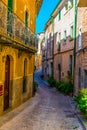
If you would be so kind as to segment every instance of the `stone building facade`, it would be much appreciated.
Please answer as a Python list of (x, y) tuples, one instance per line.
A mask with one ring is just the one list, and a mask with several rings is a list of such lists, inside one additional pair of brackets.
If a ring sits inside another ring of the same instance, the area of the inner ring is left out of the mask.
[(67, 80), (67, 76), (69, 72), (72, 76), (73, 70), (72, 66), (73, 62), (73, 50), (74, 46), (73, 33), (74, 15), (73, 1), (67, 0), (63, 0), (65, 1), (61, 1), (53, 12), (52, 15), (52, 16), (54, 19), (54, 78), (59, 81), (60, 80)]
[[(53, 32), (49, 32), (52, 33), (53, 33), (53, 70), (53, 76), (57, 81), (62, 80), (68, 81), (67, 80), (69, 79), (67, 77), (69, 73), (72, 77), (72, 81), (74, 84), (75, 89), (74, 87), (75, 92), (76, 92), (83, 87), (87, 88), (87, 37), (86, 39), (87, 31), (87, 5), (85, 0), (83, 2), (80, 0), (78, 0), (76, 5), (79, 7), (75, 6), (75, 0), (63, 0), (61, 1), (60, 1), (52, 13), (49, 20), (46, 24), (45, 27), (46, 28), (45, 32), (47, 36), (49, 34), (47, 30), (49, 27), (50, 29), (50, 24), (53, 25)], [(75, 9), (77, 9), (77, 19), (75, 19)], [(47, 47), (45, 51), (45, 53), (48, 53)], [(76, 37), (75, 34), (75, 29), (76, 31)], [(52, 18), (53, 20), (53, 21), (51, 20)], [(76, 38), (76, 43), (75, 41)], [(76, 46), (76, 51), (75, 49)]]
[[(51, 48), (52, 46), (52, 61), (53, 62), (49, 62), (50, 57), (48, 58), (47, 56), (47, 60), (48, 64), (50, 63), (50, 64), (52, 63), (51, 68), (50, 66), (51, 70), (51, 71), (53, 74), (48, 76), (53, 76), (55, 79), (59, 81), (60, 80), (67, 80), (67, 78), (66, 78), (68, 73), (71, 73), (72, 75), (73, 69), (72, 71), (73, 53), (74, 42), (73, 39), (73, 29), (74, 15), (73, 2), (70, 0), (71, 1), (65, 0), (64, 0), (59, 3), (58, 4), (52, 13), (50, 18), (48, 22), (46, 23), (45, 28), (46, 32), (45, 30), (47, 36), (51, 37), (51, 36), (52, 35), (51, 42), (52, 40), (52, 45), (49, 44), (49, 40), (47, 44), (48, 48)], [(47, 31), (51, 26), (51, 28), (50, 33)], [(48, 57), (49, 56), (49, 52), (47, 49), (47, 55)], [(48, 35), (50, 34), (51, 34), (51, 35)], [(48, 65), (47, 66), (48, 68)]]
[(44, 72), (43, 70), (44, 75), (46, 78), (46, 80), (49, 76), (53, 76), (53, 21), (52, 23), (53, 19), (50, 19), (47, 23), (45, 27), (45, 46), (41, 49), (43, 49), (42, 58), (43, 56), (43, 62), (42, 60), (43, 64), (42, 62), (42, 67), (45, 67), (43, 68)]
[[(12, 109), (18, 106), (23, 102), (30, 98), (32, 96), (33, 88), (33, 80), (35, 53), (37, 50), (36, 37), (34, 33), (35, 31), (35, 23), (36, 15), (39, 10), (39, 8), (41, 4), (42, 1), (36, 0), (38, 1), (32, 0), (22, 0), (24, 1), (18, 0), (19, 1), (13, 0), (0, 0), (0, 115), (2, 115), (6, 109), (7, 110), (8, 108)], [(38, 6), (38, 10), (37, 8)]]
[[(76, 50), (76, 60), (75, 75), (75, 84), (76, 92), (83, 87), (86, 88), (87, 88), (87, 37), (86, 39), (87, 35), (87, 27), (86, 29), (87, 25), (87, 5), (85, 1), (81, 2), (79, 1), (78, 5), (78, 9), (77, 22), (77, 35)], [(85, 2), (85, 6), (84, 4)]]
[(44, 43), (44, 32), (40, 33), (37, 34), (38, 44), (38, 48), (37, 52), (35, 56), (35, 63), (36, 69), (38, 69), (42, 67), (42, 46)]

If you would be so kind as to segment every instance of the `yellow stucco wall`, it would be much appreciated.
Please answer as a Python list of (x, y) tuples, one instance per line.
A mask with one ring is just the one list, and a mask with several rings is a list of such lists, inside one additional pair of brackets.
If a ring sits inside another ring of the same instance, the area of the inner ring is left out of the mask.
[(29, 25), (28, 25), (33, 32), (35, 31), (35, 20), (36, 16), (35, 18), (36, 14), (35, 9), (36, 11), (35, 6), (35, 0), (30, 1), (32, 0), (21, 0), (23, 1), (19, 0), (15, 0), (15, 6), (14, 11), (24, 22), (25, 18), (25, 11), (27, 11), (29, 15)]
[[(0, 44), (0, 84), (1, 85), (3, 86), (2, 93), (2, 95), (0, 95), (0, 114), (1, 116), (4, 112), (4, 92), (5, 74), (5, 68), (6, 56), (8, 55), (10, 59), (10, 73), (9, 90), (9, 107), (13, 109), (14, 108), (18, 106), (23, 102), (30, 98), (32, 96), (33, 86), (33, 76), (34, 70), (35, 54), (30, 52), (23, 51), (23, 50), (21, 51), (18, 49), (11, 46), (5, 46), (4, 43), (3, 44)], [(34, 32), (35, 32), (35, 28), (36, 10), (35, 0), (13, 0), (14, 4), (13, 8), (13, 12), (24, 22), (25, 18), (25, 11), (27, 11), (29, 15), (29, 23), (28, 27)], [(25, 93), (21, 92), (23, 91), (23, 86), (24, 68), (24, 62), (25, 58), (27, 62), (25, 63), (27, 64), (26, 67), (26, 91)], [(8, 0), (1, 0), (7, 5), (8, 5)], [(0, 43), (3, 41), (1, 40), (0, 40)]]
[[(36, 1), (34, 0), (30, 1), (32, 0), (21, 0), (23, 1), (19, 0), (13, 0), (13, 11), (24, 23), (25, 19), (25, 13), (27, 10), (29, 17), (29, 22), (28, 27), (34, 32), (35, 32), (35, 28), (36, 14)], [(8, 0), (1, 0), (7, 5), (8, 5)]]
[[(0, 85), (3, 85), (3, 95), (1, 96), (0, 97), (0, 115), (3, 114), (4, 105), (4, 90), (5, 74), (5, 66), (6, 56), (8, 55), (10, 58), (10, 78), (9, 93), (10, 98), (9, 96), (9, 98), (10, 104), (9, 104), (12, 109), (16, 107), (22, 103), (24, 101), (32, 96), (32, 90), (33, 80), (34, 64), (34, 55), (35, 54), (31, 55), (27, 53), (22, 52), (20, 56), (18, 56), (18, 50), (13, 48), (4, 46), (2, 49), (2, 51), (0, 53)], [(26, 78), (27, 76), (27, 90), (25, 94), (22, 93), (23, 80), (24, 72), (24, 60), (27, 59)]]

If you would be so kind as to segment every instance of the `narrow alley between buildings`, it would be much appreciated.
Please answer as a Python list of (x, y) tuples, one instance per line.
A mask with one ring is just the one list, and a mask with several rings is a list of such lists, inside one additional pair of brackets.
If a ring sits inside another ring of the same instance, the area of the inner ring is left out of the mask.
[(82, 130), (81, 126), (72, 110), (71, 106), (69, 102), (69, 97), (67, 96), (65, 96), (58, 92), (55, 88), (49, 88), (51, 87), (47, 86), (47, 83), (41, 79), (40, 78), (40, 73), (38, 70), (35, 74), (35, 81), (37, 81), (39, 85), (38, 89), (34, 97), (33, 97), (29, 100), (17, 108), (1, 117), (0, 118), (0, 130), (75, 130)]

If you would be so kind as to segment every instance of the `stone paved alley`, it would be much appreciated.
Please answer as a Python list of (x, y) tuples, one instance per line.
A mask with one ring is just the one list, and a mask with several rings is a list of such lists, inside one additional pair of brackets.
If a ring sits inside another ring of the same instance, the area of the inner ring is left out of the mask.
[(38, 90), (34, 97), (33, 97), (22, 105), (14, 110), (6, 114), (2, 117), (0, 119), (0, 130), (82, 130), (80, 124), (72, 111), (72, 110), (71, 106), (68, 101), (68, 96), (65, 97), (65, 96), (58, 92), (55, 88), (51, 88), (47, 87), (45, 83), (39, 78), (39, 73), (38, 71), (35, 75), (35, 79), (39, 84)]

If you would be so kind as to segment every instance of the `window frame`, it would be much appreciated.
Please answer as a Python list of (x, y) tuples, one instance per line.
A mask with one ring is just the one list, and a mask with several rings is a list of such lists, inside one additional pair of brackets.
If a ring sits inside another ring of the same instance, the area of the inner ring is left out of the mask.
[(68, 40), (67, 39), (67, 32), (68, 31), (64, 30), (64, 41)]
[(79, 28), (78, 41), (78, 49), (81, 49), (82, 47), (82, 27)]
[(73, 24), (70, 29), (70, 35), (73, 40), (74, 37), (74, 29)]
[(59, 10), (58, 15), (58, 21), (61, 20), (61, 10)]

